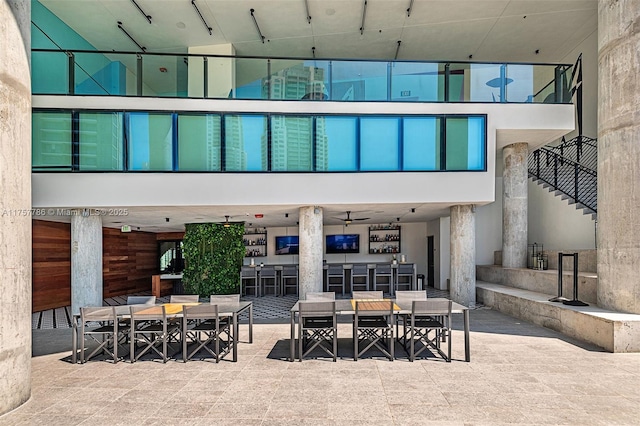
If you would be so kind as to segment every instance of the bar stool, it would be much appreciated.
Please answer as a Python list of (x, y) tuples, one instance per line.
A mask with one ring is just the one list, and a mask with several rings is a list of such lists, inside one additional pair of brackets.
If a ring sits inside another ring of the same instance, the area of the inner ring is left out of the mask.
[(340, 287), (340, 294), (345, 295), (345, 284), (344, 269), (343, 265), (329, 265), (327, 272), (327, 291), (331, 292), (333, 287)]
[(287, 290), (292, 288), (297, 296), (299, 294), (298, 287), (298, 268), (294, 265), (289, 266), (283, 266), (281, 274), (282, 292), (283, 296), (288, 294)]
[[(403, 290), (413, 290), (414, 286), (414, 280), (413, 282), (414, 274), (414, 268), (413, 264), (400, 264), (397, 268), (395, 280), (394, 291)], [(401, 290), (400, 286), (407, 287), (402, 289)]]
[(247, 267), (243, 266), (241, 269), (241, 295), (247, 295), (247, 290), (253, 290), (254, 296), (259, 297), (260, 295), (260, 287), (258, 283), (257, 271), (255, 267)]
[(274, 266), (262, 266), (260, 272), (260, 286), (262, 290), (262, 294), (265, 295), (267, 294), (267, 289), (272, 288), (275, 296), (279, 296), (279, 289), (276, 271)]
[[(378, 292), (379, 288), (377, 288), (381, 285), (388, 288), (389, 294), (393, 295), (393, 287), (394, 283), (393, 276), (393, 270), (390, 264), (377, 264), (374, 271), (374, 279), (373, 290)], [(385, 279), (380, 283), (380, 278)]]
[[(352, 293), (358, 286), (358, 290), (369, 291), (369, 270), (367, 264), (353, 264), (351, 271), (350, 284)], [(363, 279), (359, 282), (356, 282), (356, 278), (357, 280)]]

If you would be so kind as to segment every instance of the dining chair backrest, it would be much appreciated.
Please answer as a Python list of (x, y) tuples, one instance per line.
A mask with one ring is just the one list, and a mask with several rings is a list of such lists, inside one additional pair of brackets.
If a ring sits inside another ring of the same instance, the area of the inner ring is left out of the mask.
[(372, 302), (365, 300), (356, 300), (355, 303), (356, 317), (361, 316), (389, 316), (389, 318), (393, 318), (393, 307), (394, 305), (392, 300), (386, 300), (378, 301), (374, 302), (377, 308), (372, 310), (371, 305)]
[(330, 276), (343, 276), (344, 272), (344, 270), (343, 265), (329, 265), (328, 267), (327, 274)]
[(357, 300), (376, 299), (383, 299), (383, 292), (381, 291), (353, 291), (352, 294), (352, 298)]
[(162, 321), (166, 323), (166, 311), (164, 305), (156, 305), (152, 306), (144, 305), (130, 305), (130, 312), (132, 321), (151, 321), (153, 320), (158, 321)]
[(199, 295), (171, 295), (170, 298), (170, 303), (195, 303), (199, 302)]
[(240, 295), (238, 294), (232, 294), (230, 295), (211, 295), (210, 298), (210, 304), (228, 304), (239, 303), (240, 299)]
[(114, 321), (116, 318), (115, 308), (111, 306), (106, 307), (80, 307), (81, 323), (90, 322)]
[(241, 277), (246, 278), (255, 278), (257, 274), (257, 271), (255, 267), (242, 266), (241, 271)]
[(154, 305), (156, 302), (156, 296), (128, 296), (127, 301), (127, 305)]
[(335, 292), (310, 292), (306, 293), (306, 300), (309, 301), (335, 300)]
[(298, 271), (296, 266), (294, 265), (286, 265), (288, 266), (283, 266), (283, 268), (281, 274), (282, 277), (297, 277)]
[(396, 301), (399, 303), (410, 302), (416, 300), (427, 300), (427, 295), (426, 291), (395, 291)]
[(428, 300), (414, 300), (412, 303), (412, 314), (415, 315), (448, 316), (451, 317), (452, 304), (452, 300), (442, 299), (432, 299)]
[(392, 273), (392, 268), (390, 264), (377, 264), (375, 268), (375, 274), (378, 275), (391, 275)]
[(335, 315), (335, 301), (322, 300), (314, 301), (307, 300), (303, 300), (299, 302), (299, 317), (302, 318), (310, 316), (314, 317), (327, 316), (331, 316)]
[(190, 320), (205, 319), (214, 319), (218, 317), (218, 304), (201, 304), (203, 305), (189, 306), (183, 306), (183, 319), (186, 323)]
[(260, 277), (263, 278), (267, 278), (267, 277), (271, 278), (276, 276), (276, 271), (274, 266), (262, 266), (260, 272)]
[(414, 268), (413, 264), (399, 264), (397, 268), (397, 273), (401, 275), (412, 275), (414, 271)]

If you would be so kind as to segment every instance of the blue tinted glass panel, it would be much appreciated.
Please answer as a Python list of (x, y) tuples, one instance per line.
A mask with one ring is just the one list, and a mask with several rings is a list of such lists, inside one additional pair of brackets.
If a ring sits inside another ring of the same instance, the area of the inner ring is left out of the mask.
[(170, 171), (173, 167), (173, 131), (172, 118), (171, 114), (129, 113), (129, 127), (128, 132), (129, 154), (129, 170), (143, 171), (147, 170), (152, 171)]
[(507, 85), (511, 83), (510, 80), (501, 77), (501, 69), (502, 65), (498, 64), (470, 64), (469, 93), (469, 101), (474, 102), (501, 102), (506, 101), (501, 98), (501, 90), (506, 90)]
[[(136, 72), (137, 68), (135, 55), (117, 54), (110, 55), (110, 58), (102, 54), (96, 53), (78, 53), (74, 55), (75, 63), (74, 67), (75, 89), (76, 94), (89, 95), (136, 95)], [(127, 76), (129, 79), (130, 90), (127, 92)]]
[(508, 82), (505, 87), (506, 93), (506, 98), (508, 102), (533, 102), (534, 92), (534, 65), (508, 65), (506, 68), (506, 78), (505, 82)]
[(281, 116), (271, 116), (271, 171), (313, 171), (312, 144), (312, 140), (313, 130), (311, 117)]
[(388, 62), (340, 61), (332, 61), (331, 99), (339, 101), (380, 101), (387, 100), (387, 90)]
[(240, 99), (268, 99), (269, 93), (267, 59), (255, 59), (237, 58), (235, 61), (236, 72), (235, 76), (236, 78), (235, 82), (236, 86), (235, 91), (231, 96)]
[(183, 171), (221, 171), (221, 116), (212, 114), (194, 115), (181, 114), (178, 118), (178, 170)]
[(267, 171), (267, 133), (266, 135), (267, 124), (266, 117), (258, 115), (225, 115), (225, 169), (228, 171)]
[(399, 118), (389, 118), (378, 117), (374, 118), (361, 118), (360, 123), (360, 144), (361, 148), (360, 159), (360, 170), (367, 171), (380, 171), (399, 170)]
[(80, 128), (79, 143), (80, 157), (79, 166), (80, 170), (95, 171), (112, 171), (123, 170), (123, 152), (124, 148), (123, 139), (123, 113), (119, 112), (105, 112), (103, 113), (80, 113)]
[(467, 118), (446, 118), (446, 170), (484, 170), (485, 166), (485, 142), (484, 121), (484, 117), (471, 117)]
[(49, 167), (56, 168), (71, 168), (71, 113), (67, 112), (33, 112), (32, 117), (32, 165), (35, 170), (45, 170)]
[(431, 102), (444, 100), (443, 84), (444, 76), (443, 65), (435, 63), (417, 63), (393, 62), (391, 69), (391, 100), (395, 102), (401, 101), (414, 102)]
[(316, 171), (356, 171), (358, 166), (357, 161), (357, 117), (331, 117), (317, 117), (316, 122)]
[(271, 60), (271, 66), (272, 74), (270, 80), (269, 93), (270, 99), (277, 100), (324, 100), (328, 98), (328, 93), (326, 87), (329, 73), (327, 61), (315, 61)]
[(68, 56), (63, 52), (31, 52), (31, 62), (32, 74), (31, 78), (33, 94), (68, 94)]
[(419, 118), (405, 118), (403, 121), (403, 170), (439, 170), (440, 166), (440, 119), (435, 117), (423, 117)]

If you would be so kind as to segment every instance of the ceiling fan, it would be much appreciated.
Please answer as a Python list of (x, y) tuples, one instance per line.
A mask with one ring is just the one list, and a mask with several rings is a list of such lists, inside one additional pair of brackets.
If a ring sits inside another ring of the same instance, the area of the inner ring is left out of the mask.
[(346, 211), (346, 218), (336, 218), (343, 221), (344, 223), (345, 221), (345, 225), (348, 225), (352, 223), (352, 221), (359, 221), (371, 219), (369, 217), (361, 218), (353, 218), (353, 220), (350, 216), (351, 211)]

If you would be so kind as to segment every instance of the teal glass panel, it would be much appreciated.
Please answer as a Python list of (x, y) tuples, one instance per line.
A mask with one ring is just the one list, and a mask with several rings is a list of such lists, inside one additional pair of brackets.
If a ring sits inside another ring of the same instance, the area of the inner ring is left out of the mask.
[(325, 61), (276, 60), (271, 60), (271, 72), (269, 92), (269, 99), (278, 100), (323, 100), (328, 99), (328, 94), (327, 89), (329, 73), (329, 62)]
[(446, 170), (485, 170), (485, 121), (483, 117), (454, 118), (448, 117), (446, 120)]
[(498, 64), (466, 63), (450, 63), (449, 98), (449, 102), (502, 102), (501, 97), (501, 88), (506, 87), (505, 82), (501, 77), (501, 69), (502, 65)]
[(268, 171), (267, 162), (268, 158), (267, 151), (267, 133), (266, 135), (267, 124), (266, 117), (259, 115), (225, 115), (225, 171)]
[(183, 171), (221, 171), (221, 116), (212, 114), (194, 115), (182, 114), (178, 116), (178, 170)]
[(173, 169), (173, 131), (172, 118), (171, 114), (159, 114), (139, 113), (129, 113), (128, 144), (129, 165), (128, 169), (136, 171), (169, 171)]
[(109, 55), (111, 58), (101, 54), (93, 53), (79, 53), (74, 56), (75, 62), (74, 72), (75, 82), (75, 93), (82, 95), (136, 95), (136, 57), (132, 54), (117, 54)]
[(32, 117), (32, 165), (35, 171), (39, 170), (67, 168), (71, 168), (71, 112), (33, 112)]
[(232, 93), (232, 97), (239, 99), (269, 99), (269, 93), (268, 63), (266, 59), (257, 59), (237, 58), (235, 61), (236, 82), (235, 93)]
[(410, 171), (440, 170), (440, 139), (441, 119), (434, 117), (420, 117), (418, 118), (404, 118), (403, 123), (403, 170)]
[(79, 166), (80, 170), (89, 171), (114, 171), (123, 170), (123, 151), (124, 147), (123, 140), (123, 113), (119, 112), (101, 112), (97, 113), (79, 113), (80, 120), (79, 127), (80, 131), (79, 140), (79, 147), (80, 155)]
[(330, 116), (324, 117), (320, 116), (316, 118), (316, 171), (356, 171), (358, 167), (357, 146), (357, 117), (344, 117)]
[(435, 102), (444, 100), (444, 75), (443, 64), (433, 63), (403, 62), (393, 62), (391, 68), (391, 101), (398, 102)]
[(360, 170), (365, 171), (386, 171), (399, 170), (399, 118), (376, 117), (374, 118), (360, 118)]
[(32, 76), (32, 90), (33, 94), (68, 94), (69, 80), (69, 75), (68, 70), (69, 64), (67, 55), (63, 52), (32, 52), (31, 56)]
[(176, 56), (142, 55), (142, 92), (143, 96), (156, 97), (186, 97), (188, 93), (188, 68), (184, 61), (183, 56)]
[(388, 87), (388, 62), (342, 61), (332, 61), (331, 88), (331, 100), (342, 101), (384, 101), (388, 99), (387, 91)]
[(313, 171), (313, 149), (312, 145), (313, 125), (311, 117), (281, 116), (271, 116), (271, 171)]
[(528, 103), (533, 102), (534, 94), (534, 66), (530, 65), (506, 65), (505, 83), (509, 83), (505, 85), (506, 97), (506, 101), (511, 102)]

